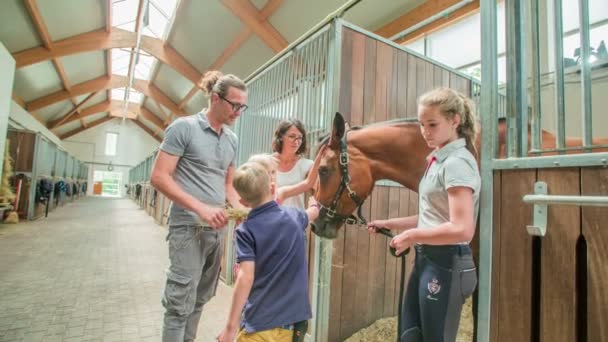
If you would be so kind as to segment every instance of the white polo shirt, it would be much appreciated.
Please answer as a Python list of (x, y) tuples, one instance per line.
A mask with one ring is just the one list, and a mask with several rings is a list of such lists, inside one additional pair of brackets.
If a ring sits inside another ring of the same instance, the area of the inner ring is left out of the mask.
[(476, 222), (479, 210), (479, 196), (481, 184), (481, 180), (476, 159), (466, 147), (465, 138), (460, 138), (431, 153), (427, 159), (431, 164), (419, 184), (419, 211), (418, 228), (433, 227), (449, 221), (449, 215), (448, 188), (462, 186), (473, 189), (474, 209), (474, 217), (472, 221)]

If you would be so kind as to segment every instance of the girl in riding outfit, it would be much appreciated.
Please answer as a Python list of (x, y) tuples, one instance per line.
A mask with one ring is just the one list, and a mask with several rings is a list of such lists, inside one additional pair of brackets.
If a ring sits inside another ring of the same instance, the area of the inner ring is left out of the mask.
[(439, 88), (422, 95), (418, 100), (418, 118), (423, 138), (433, 150), (427, 158), (428, 164), (426, 171), (419, 184), (419, 202), (418, 215), (369, 222), (368, 229), (375, 233), (378, 226), (403, 231), (391, 240), (390, 246), (396, 248), (398, 254), (413, 245), (416, 251), (415, 263), (404, 298), (401, 321), (400, 341), (455, 341), (458, 329), (462, 307), (465, 301), (474, 291), (477, 281), (476, 270), (469, 244), (474, 236), (479, 207), (478, 203), (481, 183), (474, 144), (477, 131), (473, 102), (463, 95), (451, 89)]

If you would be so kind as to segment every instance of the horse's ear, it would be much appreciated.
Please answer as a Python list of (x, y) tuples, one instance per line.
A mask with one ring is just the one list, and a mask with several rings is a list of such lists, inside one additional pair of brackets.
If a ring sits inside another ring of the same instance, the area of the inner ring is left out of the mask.
[(331, 149), (338, 149), (340, 141), (345, 133), (346, 129), (345, 126), (345, 122), (343, 116), (338, 112), (336, 112), (333, 122), (333, 126), (330, 138), (329, 145)]

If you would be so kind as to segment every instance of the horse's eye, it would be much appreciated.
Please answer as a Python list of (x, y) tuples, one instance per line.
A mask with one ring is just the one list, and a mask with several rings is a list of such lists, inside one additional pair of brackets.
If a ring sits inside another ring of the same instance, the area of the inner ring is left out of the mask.
[(318, 171), (319, 175), (323, 177), (323, 176), (327, 176), (329, 173), (329, 171), (327, 167), (325, 166), (321, 166)]

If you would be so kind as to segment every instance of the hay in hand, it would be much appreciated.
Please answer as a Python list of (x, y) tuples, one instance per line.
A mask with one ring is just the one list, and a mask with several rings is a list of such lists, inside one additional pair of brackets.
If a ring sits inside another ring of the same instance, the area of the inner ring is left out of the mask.
[(231, 208), (226, 208), (225, 210), (226, 214), (230, 220), (234, 220), (238, 222), (246, 219), (249, 212), (248, 210), (239, 209)]

